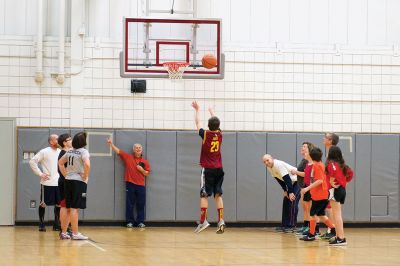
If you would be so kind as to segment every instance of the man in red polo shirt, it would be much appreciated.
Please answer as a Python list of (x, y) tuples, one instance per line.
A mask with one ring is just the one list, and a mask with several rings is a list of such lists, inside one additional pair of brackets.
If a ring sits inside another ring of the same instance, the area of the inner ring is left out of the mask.
[[(111, 147), (120, 157), (124, 161), (125, 167), (125, 172), (124, 177), (126, 184), (126, 217), (127, 227), (130, 228), (136, 226), (143, 229), (145, 226), (144, 222), (146, 194), (145, 183), (145, 179), (150, 173), (150, 163), (142, 157), (142, 144), (133, 144), (133, 154), (129, 154), (115, 146), (110, 138), (108, 138), (107, 142)], [(133, 210), (136, 205), (137, 216), (135, 220)]]

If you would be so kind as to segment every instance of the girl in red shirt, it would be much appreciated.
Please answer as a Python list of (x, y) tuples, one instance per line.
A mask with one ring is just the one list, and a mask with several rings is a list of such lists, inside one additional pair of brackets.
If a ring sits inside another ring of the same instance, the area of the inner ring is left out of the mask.
[(344, 204), (346, 195), (346, 184), (353, 178), (353, 173), (350, 167), (346, 165), (341, 152), (340, 148), (336, 146), (332, 146), (329, 150), (327, 159), (326, 172), (327, 176), (332, 187), (329, 192), (329, 197), (336, 229), (336, 237), (328, 243), (331, 245), (336, 246), (347, 245), (346, 239), (344, 236), (343, 221), (342, 216), (341, 205)]

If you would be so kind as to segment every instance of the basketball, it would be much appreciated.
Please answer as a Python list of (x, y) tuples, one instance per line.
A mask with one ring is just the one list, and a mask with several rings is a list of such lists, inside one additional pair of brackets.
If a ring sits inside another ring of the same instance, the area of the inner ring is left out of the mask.
[(203, 67), (208, 68), (206, 69), (211, 69), (217, 66), (217, 61), (216, 57), (212, 54), (205, 54), (202, 59), (202, 63)]

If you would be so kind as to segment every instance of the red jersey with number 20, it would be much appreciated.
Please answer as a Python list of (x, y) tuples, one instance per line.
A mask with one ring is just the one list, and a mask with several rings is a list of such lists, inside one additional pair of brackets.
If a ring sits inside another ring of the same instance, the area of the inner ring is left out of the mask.
[(204, 168), (222, 168), (221, 150), (222, 140), (222, 134), (220, 130), (213, 131), (205, 130), (201, 128), (199, 131), (199, 135), (203, 138), (200, 159), (200, 165)]

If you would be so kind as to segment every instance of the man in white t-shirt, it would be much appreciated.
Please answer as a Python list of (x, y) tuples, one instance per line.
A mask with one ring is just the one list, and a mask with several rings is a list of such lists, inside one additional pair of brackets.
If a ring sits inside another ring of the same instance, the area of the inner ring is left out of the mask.
[(58, 181), (59, 177), (58, 168), (58, 156), (60, 152), (60, 149), (58, 149), (58, 136), (52, 133), (48, 138), (49, 147), (45, 148), (41, 150), (31, 159), (29, 163), (31, 168), (36, 175), (40, 177), (41, 190), (39, 210), (39, 231), (45, 232), (46, 230), (44, 223), (45, 210), (46, 206), (55, 206), (54, 209), (55, 220), (53, 226), (53, 230), (56, 231), (60, 230), (60, 226), (59, 219), (60, 208), (59, 204), (61, 199), (58, 188)]
[(282, 221), (282, 227), (276, 228), (280, 231), (286, 232), (293, 231), (295, 228), (297, 223), (298, 205), (300, 197), (300, 190), (297, 184), (297, 176), (291, 174), (291, 170), (296, 170), (296, 168), (283, 161), (275, 159), (269, 154), (265, 154), (262, 159), (272, 177), (274, 177), (281, 186), (283, 190), (283, 198)]

